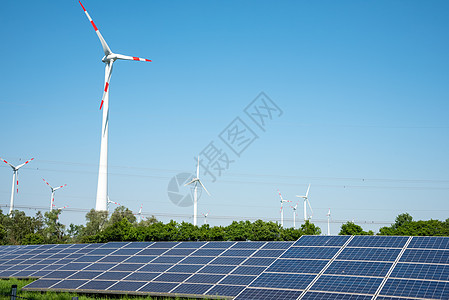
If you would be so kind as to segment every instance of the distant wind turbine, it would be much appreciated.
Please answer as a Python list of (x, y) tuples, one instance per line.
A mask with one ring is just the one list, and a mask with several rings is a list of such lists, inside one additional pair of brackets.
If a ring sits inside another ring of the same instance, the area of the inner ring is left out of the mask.
[(88, 19), (92, 25), (100, 41), (105, 55), (101, 60), (106, 64), (105, 73), (105, 81), (104, 90), (100, 106), (100, 111), (103, 107), (102, 124), (101, 139), (100, 158), (98, 178), (96, 202), (96, 211), (106, 211), (108, 202), (108, 190), (107, 192), (108, 184), (108, 128), (109, 106), (109, 84), (111, 77), (113, 63), (118, 59), (149, 62), (152, 60), (113, 53), (102, 36), (97, 27), (83, 5), (79, 2), (85, 13)]
[(329, 207), (329, 210), (327, 214), (328, 223), (327, 226), (328, 224), (327, 228), (328, 226), (327, 231), (327, 235), (330, 235), (330, 222), (331, 212)]
[(142, 214), (142, 210), (143, 204), (141, 204), (141, 206), (138, 212), (139, 213), (133, 214), (137, 216), (137, 223), (140, 223)]
[(207, 218), (209, 213), (208, 211), (206, 214), (202, 213), (202, 214), (204, 217), (204, 224), (208, 224)]
[(0, 159), (4, 162), (10, 166), (13, 170), (13, 174), (12, 187), (11, 193), (10, 206), (9, 215), (11, 215), (13, 210), (14, 204), (14, 190), (16, 183), (17, 185), (17, 195), (19, 190), (18, 187), (19, 183), (18, 176), (18, 171), (19, 169), (33, 160), (35, 159), (33, 158), (32, 158), (24, 163), (17, 166), (13, 166), (12, 164), (1, 158)]
[(297, 215), (297, 207), (299, 203), (295, 203), (297, 204), (295, 206), (291, 206), (293, 210), (293, 228), (296, 229), (296, 226), (295, 219)]
[(115, 204), (119, 206), (120, 206), (122, 205), (118, 203), (110, 200), (109, 196), (107, 196), (107, 200), (108, 198), (107, 203), (107, 210), (109, 214), (109, 204), (113, 203), (111, 204)]
[[(313, 214), (313, 212), (312, 208), (308, 199), (308, 196), (310, 188), (310, 184), (309, 183), (306, 194), (302, 196), (298, 196), (298, 194), (296, 197), (305, 199), (304, 200), (304, 208), (303, 206), (304, 212), (304, 221), (308, 221), (307, 220), (312, 218)], [(308, 218), (307, 214), (307, 203), (310, 209), (311, 213), (311, 214)]]
[(50, 204), (50, 213), (53, 209), (54, 206), (55, 208), (54, 201), (54, 197), (55, 191), (68, 185), (66, 184), (65, 184), (61, 186), (54, 188), (43, 178), (42, 178), (45, 183), (51, 188), (51, 193), (52, 191), (51, 195)]
[(283, 209), (283, 203), (286, 202), (291, 202), (291, 201), (283, 199), (283, 198), (278, 188), (278, 191), (280, 199), (280, 207), (281, 223), (281, 227), (283, 227), (283, 216), (284, 218)]
[(194, 186), (194, 221), (193, 225), (196, 226), (197, 224), (197, 214), (198, 190), (198, 186), (200, 185), (206, 192), (210, 197), (210, 194), (202, 183), (199, 178), (199, 157), (198, 155), (198, 159), (197, 168), (196, 177), (194, 178), (183, 186), (192, 185)]

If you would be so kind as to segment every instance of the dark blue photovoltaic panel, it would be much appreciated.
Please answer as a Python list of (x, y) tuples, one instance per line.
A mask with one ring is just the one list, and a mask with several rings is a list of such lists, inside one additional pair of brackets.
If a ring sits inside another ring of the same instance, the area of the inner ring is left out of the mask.
[(155, 256), (134, 256), (130, 257), (124, 262), (129, 263), (147, 263), (155, 259), (157, 257)]
[(353, 293), (374, 294), (381, 283), (383, 279), (381, 278), (369, 278), (365, 277), (345, 276), (337, 276), (321, 275), (315, 284), (309, 289), (315, 291), (323, 291), (340, 292)]
[(108, 248), (117, 249), (122, 247), (128, 244), (130, 242), (109, 242), (105, 244), (103, 244), (99, 247), (105, 248)]
[[(368, 296), (360, 295), (335, 293), (313, 292), (307, 292), (302, 298), (302, 300), (371, 300), (373, 296)], [(395, 299), (398, 300), (400, 299)]]
[(105, 256), (103, 255), (108, 255), (115, 251), (115, 249), (106, 249), (98, 248), (100, 249), (96, 249), (90, 252), (89, 255), (100, 255)]
[(222, 242), (209, 242), (205, 245), (201, 249), (210, 248), (225, 249), (231, 247), (236, 242), (224, 241)]
[(380, 292), (380, 295), (391, 296), (413, 297), (435, 299), (449, 299), (449, 282), (426, 281), (418, 280), (408, 280), (392, 279), (388, 279), (384, 286)]
[(244, 261), (243, 265), (262, 266), (268, 266), (273, 263), (276, 259), (274, 258), (254, 258), (252, 257)]
[(212, 284), (216, 283), (224, 277), (224, 275), (205, 274), (195, 274), (187, 280), (187, 282), (194, 283), (210, 283)]
[(309, 273), (318, 274), (324, 267), (329, 261), (327, 260), (305, 260), (283, 259), (279, 259), (271, 265), (267, 270), (267, 272), (273, 272), (296, 273)]
[(235, 275), (227, 275), (223, 280), (218, 283), (220, 284), (239, 285), (247, 285), (251, 283), (256, 277), (257, 276), (253, 276)]
[(377, 261), (395, 261), (401, 250), (402, 249), (394, 249), (372, 248), (345, 248), (339, 255), (336, 259), (343, 260), (356, 260)]
[(85, 270), (89, 270), (104, 271), (108, 270), (116, 266), (116, 264), (106, 263), (94, 263), (84, 269)]
[(382, 277), (386, 276), (386, 275), (393, 263), (379, 262), (370, 262), (348, 261), (334, 261), (327, 269), (324, 274), (349, 275), (376, 276)]
[(351, 236), (302, 236), (299, 240), (294, 243), (294, 246), (343, 246), (350, 237)]
[(210, 262), (211, 265), (215, 265), (216, 264), (221, 265), (219, 264), (226, 265), (238, 265), (242, 263), (246, 258), (244, 257), (217, 257), (216, 259)]
[(238, 295), (245, 287), (244, 286), (228, 285), (216, 285), (210, 290), (205, 294), (210, 295), (230, 296), (233, 297)]
[(87, 280), (63, 280), (56, 284), (57, 285), (52, 286), (52, 289), (76, 289), (87, 282)]
[(224, 251), (226, 251), (223, 249), (200, 249), (196, 251), (190, 256), (214, 256), (214, 257), (219, 255)]
[(120, 249), (111, 254), (114, 255), (122, 255), (129, 256), (133, 255), (142, 250), (143, 249), (133, 249), (130, 248), (126, 249)]
[(174, 247), (180, 243), (177, 242), (156, 242), (151, 245), (147, 247), (150, 248), (164, 248), (166, 249)]
[(129, 257), (125, 256), (121, 256), (109, 255), (110, 256), (106, 256), (100, 260), (99, 261), (99, 262), (118, 263), (123, 261), (127, 259)]
[(440, 264), (449, 264), (449, 251), (445, 250), (430, 250), (410, 249), (406, 249), (401, 257), (400, 262), (416, 262)]
[(395, 267), (390, 277), (397, 278), (408, 278), (423, 279), (438, 280), (449, 281), (449, 265), (438, 265), (422, 264), (402, 263), (398, 263)]
[(163, 293), (167, 293), (177, 286), (179, 284), (177, 283), (157, 282), (149, 282), (149, 283), (142, 287), (139, 291), (142, 292), (150, 292)]
[(426, 237), (417, 236), (413, 237), (407, 248), (417, 248), (436, 249), (449, 249), (449, 237)]
[(283, 254), (286, 251), (283, 249), (279, 250), (260, 250), (256, 252), (253, 256), (254, 257), (274, 257), (276, 258)]
[(125, 278), (125, 280), (136, 281), (150, 281), (160, 274), (160, 273), (141, 272), (137, 272), (133, 273), (130, 273), (132, 274)]
[(314, 259), (330, 259), (338, 252), (339, 248), (329, 247), (293, 247), (289, 249), (280, 257), (283, 258), (293, 258)]
[(206, 256), (202, 257), (194, 257), (190, 256), (192, 257), (188, 257), (181, 261), (182, 264), (197, 264), (202, 265), (206, 264), (215, 258), (216, 257), (210, 257)]
[(185, 284), (180, 284), (177, 288), (172, 291), (171, 292), (171, 293), (188, 294), (203, 294), (213, 286), (213, 285), (196, 284), (192, 284), (184, 283)]
[(247, 257), (253, 254), (256, 250), (257, 249), (230, 249), (228, 250), (221, 255), (226, 256), (236, 256)]
[(285, 250), (289, 248), (295, 242), (268, 242), (260, 249), (276, 249)]
[(164, 249), (157, 248), (153, 249), (145, 249), (135, 254), (139, 256), (141, 255), (150, 256), (154, 256), (161, 255), (163, 253), (167, 251), (167, 249)]
[(266, 268), (267, 267), (263, 267), (245, 266), (238, 266), (233, 272), (232, 270), (232, 274), (249, 275), (258, 275), (262, 273)]
[(53, 271), (45, 276), (44, 278), (55, 279), (62, 279), (66, 278), (74, 273), (72, 272), (74, 271)]
[(131, 274), (131, 272), (106, 272), (100, 275), (101, 276), (96, 277), (96, 280), (121, 280), (127, 276)]
[(354, 236), (352, 240), (349, 242), (348, 247), (373, 247), (386, 248), (384, 247), (393, 248), (402, 248), (409, 238), (405, 236)]
[(86, 255), (87, 256), (83, 256), (75, 260), (74, 262), (95, 262), (103, 258), (105, 256), (98, 256), (100, 255), (96, 256)]
[(237, 297), (234, 299), (249, 300), (271, 300), (275, 299), (290, 300), (296, 300), (300, 296), (302, 292), (300, 291), (274, 290), (251, 288), (247, 288)]
[(291, 274), (273, 273), (263, 273), (249, 286), (254, 287), (276, 288), (287, 289), (305, 289), (310, 282), (314, 279), (316, 275)]
[(191, 265), (185, 264), (187, 265), (181, 264), (174, 266), (168, 270), (167, 271), (167, 272), (184, 273), (194, 273), (198, 271), (198, 270), (204, 266), (200, 265)]
[(201, 248), (202, 245), (206, 244), (206, 242), (181, 242), (174, 248), (192, 248), (197, 249)]
[(119, 291), (136, 291), (146, 284), (146, 282), (128, 281), (120, 281), (108, 288), (108, 290)]
[(164, 255), (181, 256), (186, 256), (190, 254), (196, 250), (197, 249), (190, 249), (174, 248), (176, 249), (171, 249), (167, 251)]
[(238, 242), (232, 246), (231, 249), (257, 249), (263, 246), (266, 242)]
[(160, 256), (153, 260), (152, 263), (161, 263), (170, 264), (174, 264), (182, 260), (185, 257), (179, 256)]
[(115, 281), (108, 281), (92, 280), (83, 285), (79, 287), (79, 289), (92, 290), (104, 290), (111, 286), (111, 285), (115, 283)]
[(117, 265), (113, 268), (108, 271), (135, 271), (145, 265), (143, 264), (130, 264), (122, 263)]
[(36, 272), (34, 271), (18, 271), (20, 272), (14, 273), (14, 277), (17, 278), (22, 278), (31, 276), (31, 275)]
[(142, 249), (147, 247), (154, 243), (155, 242), (131, 242), (129, 243), (122, 248), (133, 248)]
[(198, 273), (202, 273), (219, 274), (227, 274), (231, 272), (236, 266), (231, 266), (213, 265), (208, 265), (201, 269)]
[(173, 282), (182, 282), (192, 275), (191, 274), (179, 273), (164, 273), (159, 276), (156, 278), (152, 280), (154, 281)]
[(76, 273), (75, 273), (68, 278), (73, 279), (92, 279), (97, 276), (101, 274), (103, 272), (97, 271), (81, 271)]
[(40, 279), (38, 280), (33, 282), (27, 285), (27, 288), (33, 289), (38, 288), (46, 289), (58, 282), (60, 281), (58, 280), (44, 279)]
[(91, 264), (92, 263), (70, 263), (61, 267), (59, 270), (68, 270), (77, 271), (83, 269)]

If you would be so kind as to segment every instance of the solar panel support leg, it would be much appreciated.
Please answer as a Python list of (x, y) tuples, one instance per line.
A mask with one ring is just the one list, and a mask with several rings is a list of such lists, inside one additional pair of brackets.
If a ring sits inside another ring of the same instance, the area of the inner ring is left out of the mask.
[(15, 300), (17, 299), (16, 294), (17, 296), (17, 285), (12, 285), (11, 290), (11, 300)]

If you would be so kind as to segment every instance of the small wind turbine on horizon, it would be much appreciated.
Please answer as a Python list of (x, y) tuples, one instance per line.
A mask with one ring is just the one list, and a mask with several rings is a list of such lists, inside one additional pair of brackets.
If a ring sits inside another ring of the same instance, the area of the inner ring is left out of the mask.
[(297, 204), (295, 206), (291, 206), (293, 211), (293, 228), (296, 229), (296, 226), (295, 219), (297, 215), (297, 207), (299, 203), (295, 203)]
[(197, 211), (198, 193), (198, 186), (200, 185), (206, 192), (210, 197), (210, 194), (201, 181), (200, 182), (199, 175), (199, 165), (200, 167), (199, 161), (199, 157), (198, 155), (198, 159), (197, 168), (196, 177), (194, 178), (189, 182), (184, 185), (185, 186), (189, 185), (193, 185), (194, 189), (194, 216), (193, 225), (196, 226), (197, 224)]
[(15, 166), (5, 160), (0, 157), (1, 160), (7, 164), (13, 169), (13, 173), (12, 188), (11, 193), (10, 206), (9, 215), (11, 216), (13, 210), (14, 204), (14, 193), (15, 185), (17, 185), (17, 195), (19, 190), (18, 187), (19, 183), (18, 176), (18, 171), (19, 169), (33, 160), (35, 159), (33, 158), (32, 158), (24, 163), (17, 166)]
[(279, 192), (279, 188), (278, 191), (280, 199), (280, 206), (281, 204), (280, 208), (281, 222), (281, 227), (283, 227), (283, 216), (284, 218), (283, 211), (283, 203), (286, 202), (291, 202), (291, 201), (283, 199), (283, 198), (280, 191)]
[(68, 185), (66, 184), (65, 184), (61, 186), (54, 188), (43, 178), (42, 178), (45, 183), (51, 188), (51, 193), (52, 191), (51, 195), (50, 204), (50, 213), (53, 209), (54, 206), (55, 208), (54, 201), (54, 197), (55, 191)]
[(59, 215), (62, 211), (64, 209), (70, 207), (68, 206), (68, 205), (61, 208), (55, 208), (60, 211), (59, 212), (57, 216), (56, 222), (60, 221), (59, 220)]
[(137, 216), (137, 223), (140, 223), (141, 222), (142, 210), (143, 204), (141, 204), (141, 206), (138, 212), (139, 213), (137, 213), (133, 215)]
[(208, 224), (207, 218), (209, 213), (208, 211), (206, 214), (202, 213), (202, 214), (204, 217), (204, 224), (208, 225), (206, 224)]
[(110, 200), (109, 195), (107, 198), (107, 210), (109, 214), (109, 204), (113, 203), (111, 204), (115, 204), (119, 206), (120, 206), (122, 205), (118, 203)]
[[(304, 206), (303, 204), (304, 213), (304, 221), (308, 221), (307, 220), (312, 218), (313, 214), (313, 212), (312, 208), (308, 199), (308, 196), (310, 188), (310, 184), (309, 183), (306, 194), (302, 196), (297, 195), (296, 197), (305, 199), (304, 200)], [(307, 203), (310, 209), (311, 213), (311, 214), (308, 218), (307, 214)]]
[(100, 106), (100, 111), (103, 107), (101, 139), (100, 156), (98, 179), (95, 211), (107, 211), (108, 201), (108, 155), (108, 130), (109, 108), (109, 82), (110, 82), (113, 64), (117, 59), (126, 60), (151, 62), (151, 60), (142, 58), (129, 56), (113, 53), (102, 36), (89, 14), (80, 1), (79, 2), (80, 4), (93, 27), (100, 41), (105, 55), (101, 60), (106, 64), (105, 71), (105, 81), (104, 90)]
[(330, 222), (331, 212), (329, 207), (329, 210), (326, 216), (327, 216), (328, 221), (327, 224), (328, 222), (327, 227), (327, 234), (329, 237), (330, 233)]

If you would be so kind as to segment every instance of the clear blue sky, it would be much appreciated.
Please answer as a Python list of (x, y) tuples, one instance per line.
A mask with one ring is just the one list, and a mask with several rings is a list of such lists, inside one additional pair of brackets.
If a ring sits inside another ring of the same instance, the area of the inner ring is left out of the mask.
[[(171, 177), (181, 172), (196, 170), (194, 157), (212, 141), (220, 142), (219, 135), (236, 117), (240, 117), (259, 137), (230, 166), (214, 183), (206, 175), (202, 180), (213, 196), (201, 196), (198, 213), (209, 212), (210, 225), (227, 225), (232, 219), (257, 218), (271, 221), (279, 217), (278, 188), (289, 201), (305, 191), (311, 182), (310, 201), (314, 210), (313, 220), (326, 232), (326, 210), (332, 209), (332, 232), (336, 233), (340, 225), (337, 220), (375, 223), (361, 226), (373, 230), (392, 222), (399, 213), (408, 212), (416, 219), (446, 219), (449, 215), (449, 117), (449, 18), (449, 1), (252, 1), (127, 1), (87, 1), (83, 3), (113, 51), (122, 54), (153, 59), (152, 63), (118, 61), (114, 66), (110, 91), (109, 195), (111, 199), (137, 211), (142, 202), (144, 214), (154, 214), (161, 220), (192, 221), (193, 208), (175, 206), (167, 197), (167, 186)], [(94, 207), (99, 156), (101, 115), (99, 109), (104, 77), (101, 46), (78, 1), (9, 1), (3, 4), (0, 19), (2, 69), (0, 73), (1, 134), (0, 156), (16, 164), (35, 156), (32, 163), (20, 170), (20, 192), (15, 204), (19, 206), (49, 207), (50, 190), (42, 181), (42, 177), (54, 185), (69, 184), (56, 193), (56, 205), (86, 210)], [(280, 117), (273, 117), (263, 133), (244, 113), (245, 108), (262, 90), (284, 111)], [(5, 163), (0, 166), (0, 205), (9, 204), (12, 171)], [(85, 212), (67, 211), (60, 216), (64, 223), (84, 223)], [(284, 225), (292, 226), (292, 210), (287, 206)]]

